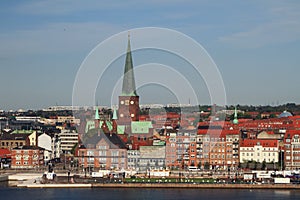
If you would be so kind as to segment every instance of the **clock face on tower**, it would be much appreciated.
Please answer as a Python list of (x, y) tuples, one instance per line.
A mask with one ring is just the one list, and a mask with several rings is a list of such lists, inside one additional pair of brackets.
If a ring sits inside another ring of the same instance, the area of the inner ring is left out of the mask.
[(130, 101), (130, 104), (134, 104), (134, 101)]
[(124, 103), (124, 101), (119, 102), (123, 105)]

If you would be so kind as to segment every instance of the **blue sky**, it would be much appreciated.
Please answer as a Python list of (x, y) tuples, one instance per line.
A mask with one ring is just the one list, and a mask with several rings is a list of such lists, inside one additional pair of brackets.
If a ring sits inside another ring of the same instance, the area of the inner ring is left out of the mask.
[[(217, 0), (191, 0), (117, 1), (79, 1), (75, 0), (15, 1), (0, 1), (0, 91), (0, 109), (35, 109), (47, 107), (53, 105), (72, 105), (72, 90), (77, 71), (85, 58), (94, 47), (112, 35), (130, 29), (142, 27), (161, 27), (177, 30), (191, 37), (204, 47), (217, 65), (223, 78), (227, 96), (228, 104), (236, 104), (273, 105), (291, 102), (300, 103), (300, 94), (298, 90), (300, 83), (300, 55), (300, 2), (296, 0), (250, 0), (246, 1), (234, 0), (221, 1)], [(148, 89), (141, 90), (141, 103), (173, 103), (172, 95), (167, 91), (163, 92), (161, 88), (153, 87), (152, 90), (167, 95), (163, 98), (155, 98), (155, 93), (147, 97)], [(96, 91), (102, 104), (110, 104), (101, 94), (109, 95), (109, 91)], [(147, 60), (146, 55), (139, 55), (137, 51), (133, 56), (134, 62), (139, 63), (143, 59)], [(206, 90), (204, 94), (196, 94), (203, 97), (200, 101), (201, 105), (210, 103)], [(108, 76), (114, 74), (108, 72)], [(118, 62), (123, 65), (122, 61)]]

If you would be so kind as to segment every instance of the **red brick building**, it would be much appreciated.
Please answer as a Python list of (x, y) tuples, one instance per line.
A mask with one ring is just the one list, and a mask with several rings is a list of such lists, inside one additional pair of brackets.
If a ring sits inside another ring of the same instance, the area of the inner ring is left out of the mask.
[(189, 166), (198, 166), (197, 157), (196, 141), (197, 135), (196, 130), (183, 130), (177, 131), (171, 130), (166, 132), (166, 166), (172, 168), (172, 167), (179, 168), (183, 169)]
[(44, 165), (44, 149), (40, 148), (41, 147), (29, 146), (24, 146), (20, 147), (17, 147), (11, 150), (11, 168), (16, 169), (24, 169), (37, 168)]
[(284, 149), (283, 147), (284, 153), (284, 158), (285, 168), (288, 170), (293, 170), (300, 169), (300, 130), (289, 130), (291, 131), (287, 131), (284, 138)]
[(197, 151), (198, 161), (201, 168), (218, 169), (225, 169), (229, 168), (233, 169), (238, 167), (239, 162), (239, 155), (238, 151), (239, 145), (239, 130), (210, 129), (206, 130), (198, 130), (197, 143)]
[(113, 133), (105, 133), (100, 129), (93, 129), (95, 130), (90, 131), (96, 131), (99, 133), (94, 135), (94, 136), (90, 138), (85, 142), (86, 146), (82, 145), (77, 151), (77, 158), (79, 161), (79, 165), (84, 168), (88, 171), (103, 169), (127, 169), (127, 148), (124, 142), (119, 138), (117, 134)]

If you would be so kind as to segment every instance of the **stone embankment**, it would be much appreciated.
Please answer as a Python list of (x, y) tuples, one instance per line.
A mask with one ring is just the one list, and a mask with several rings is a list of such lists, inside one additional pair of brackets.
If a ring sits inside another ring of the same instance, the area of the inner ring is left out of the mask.
[(176, 183), (126, 183), (122, 184), (108, 183), (102, 184), (96, 183), (91, 185), (93, 186), (91, 187), (111, 188), (115, 187), (124, 188), (202, 188), (206, 189), (210, 188), (223, 189), (300, 189), (300, 185), (290, 184), (196, 184)]
[(17, 174), (9, 174), (11, 175), (4, 174), (0, 175), (0, 180), (7, 181), (14, 181), (17, 183), (13, 186), (31, 188), (188, 188), (197, 188), (201, 189), (201, 188), (205, 189), (209, 188), (224, 189), (300, 189), (300, 184), (230, 184), (218, 183), (214, 184), (208, 183), (201, 184), (197, 183), (62, 183), (62, 182), (42, 184), (41, 179), (42, 177), (40, 173), (19, 173)]

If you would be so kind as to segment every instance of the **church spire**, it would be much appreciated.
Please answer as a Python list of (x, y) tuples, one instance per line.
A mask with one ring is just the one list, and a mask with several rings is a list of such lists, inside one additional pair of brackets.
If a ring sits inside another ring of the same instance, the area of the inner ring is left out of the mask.
[(234, 116), (233, 123), (234, 124), (238, 124), (238, 119), (237, 110), (235, 106)]
[(117, 114), (117, 112), (115, 108), (113, 111), (113, 115), (112, 120), (117, 120), (118, 119)]
[(132, 57), (131, 53), (130, 38), (130, 34), (128, 31), (128, 41), (126, 58), (125, 65), (123, 80), (122, 91), (122, 96), (138, 96), (136, 92), (135, 80), (134, 75)]
[(100, 120), (99, 109), (97, 105), (96, 107), (95, 116), (95, 120)]

